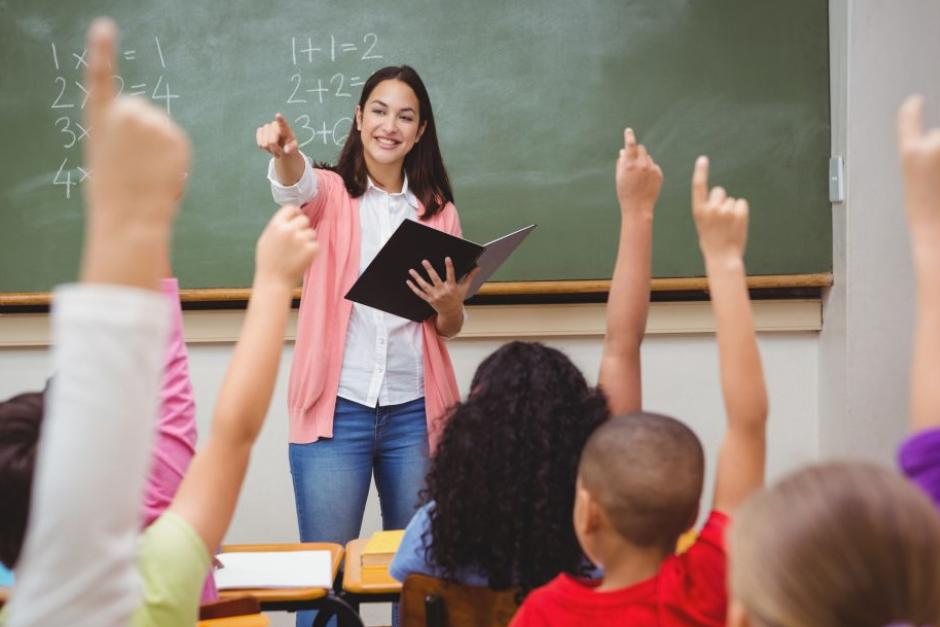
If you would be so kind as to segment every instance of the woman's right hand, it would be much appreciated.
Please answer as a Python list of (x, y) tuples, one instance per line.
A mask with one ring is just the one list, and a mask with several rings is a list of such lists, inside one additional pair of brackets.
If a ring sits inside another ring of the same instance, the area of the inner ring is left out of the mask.
[(256, 141), (259, 148), (273, 155), (278, 160), (283, 156), (296, 154), (298, 150), (298, 141), (293, 131), (284, 117), (279, 112), (273, 121), (263, 125), (256, 130)]

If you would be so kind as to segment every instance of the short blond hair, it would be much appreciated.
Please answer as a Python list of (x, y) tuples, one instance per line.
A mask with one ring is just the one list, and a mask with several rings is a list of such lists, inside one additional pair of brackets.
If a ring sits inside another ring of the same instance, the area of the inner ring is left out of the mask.
[(940, 516), (927, 496), (893, 471), (868, 463), (827, 463), (798, 471), (748, 501), (733, 521), (730, 541), (731, 593), (748, 611), (752, 624), (779, 627), (867, 627), (883, 627), (895, 622), (919, 626), (940, 624)]

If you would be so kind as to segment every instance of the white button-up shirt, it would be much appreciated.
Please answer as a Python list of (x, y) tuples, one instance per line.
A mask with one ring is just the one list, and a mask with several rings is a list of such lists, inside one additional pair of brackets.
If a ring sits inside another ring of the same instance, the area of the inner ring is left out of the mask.
[[(347, 330), (343, 362), (337, 395), (343, 398), (370, 407), (400, 404), (424, 397), (423, 338), (420, 324), (358, 303), (354, 303)], [(369, 179), (367, 190), (359, 200), (361, 239), (359, 273), (364, 271), (400, 224), (406, 219), (417, 220), (418, 201), (408, 188), (408, 181), (406, 176), (400, 193), (388, 193), (378, 188)], [(275, 203), (303, 205), (317, 194), (317, 180), (309, 159), (303, 154), (306, 165), (300, 180), (292, 186), (281, 185), (276, 178), (273, 158), (269, 166), (268, 175)]]

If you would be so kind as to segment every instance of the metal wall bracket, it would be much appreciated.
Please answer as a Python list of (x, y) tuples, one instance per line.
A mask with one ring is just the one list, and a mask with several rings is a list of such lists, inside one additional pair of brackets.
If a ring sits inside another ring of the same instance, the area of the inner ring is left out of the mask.
[(841, 203), (845, 201), (844, 174), (844, 165), (842, 156), (832, 156), (829, 161), (829, 200), (833, 203)]

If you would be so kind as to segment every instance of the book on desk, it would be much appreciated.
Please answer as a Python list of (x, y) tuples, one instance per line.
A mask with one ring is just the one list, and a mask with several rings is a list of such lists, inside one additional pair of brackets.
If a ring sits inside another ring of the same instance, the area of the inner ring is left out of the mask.
[(394, 530), (377, 532), (372, 535), (363, 549), (360, 558), (362, 583), (385, 583), (390, 577), (388, 569), (404, 537), (404, 530)]

